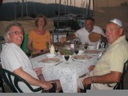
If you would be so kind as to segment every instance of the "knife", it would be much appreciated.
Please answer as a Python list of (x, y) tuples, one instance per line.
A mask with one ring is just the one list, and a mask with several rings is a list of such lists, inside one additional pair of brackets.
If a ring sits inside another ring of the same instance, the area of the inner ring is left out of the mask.
[(54, 66), (56, 66), (61, 63), (64, 61), (62, 61), (58, 63)]

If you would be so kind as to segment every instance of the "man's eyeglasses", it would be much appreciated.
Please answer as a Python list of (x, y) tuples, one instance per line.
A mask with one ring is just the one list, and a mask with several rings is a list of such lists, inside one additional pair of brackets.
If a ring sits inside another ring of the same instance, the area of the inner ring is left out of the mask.
[(23, 34), (23, 31), (17, 31), (13, 32), (9, 32), (9, 34), (14, 34), (18, 35), (19, 34)]

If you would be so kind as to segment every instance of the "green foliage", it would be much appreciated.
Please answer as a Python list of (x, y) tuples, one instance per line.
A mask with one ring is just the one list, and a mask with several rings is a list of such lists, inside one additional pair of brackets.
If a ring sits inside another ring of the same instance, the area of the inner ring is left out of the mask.
[(68, 55), (72, 55), (74, 53), (70, 50), (64, 49), (62, 50), (60, 50), (60, 54), (62, 55), (67, 54)]

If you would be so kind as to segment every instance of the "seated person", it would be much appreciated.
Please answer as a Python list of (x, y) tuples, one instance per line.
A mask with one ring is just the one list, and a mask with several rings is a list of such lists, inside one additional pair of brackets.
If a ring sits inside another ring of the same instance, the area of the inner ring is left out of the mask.
[(82, 28), (78, 30), (73, 34), (71, 34), (66, 38), (67, 37), (62, 37), (60, 41), (61, 43), (65, 43), (68, 39), (69, 40), (76, 38), (76, 37), (79, 38), (82, 44), (88, 43), (89, 44), (94, 44), (94, 42), (91, 42), (88, 37), (90, 36), (88, 35), (92, 32), (94, 32), (98, 33), (98, 37), (102, 39), (103, 42), (107, 42), (106, 36), (105, 35), (103, 31), (99, 26), (95, 26), (94, 23), (95, 25), (95, 20), (93, 18), (89, 17), (88, 16), (85, 20), (85, 27)]
[(36, 29), (32, 30), (29, 34), (28, 38), (27, 49), (33, 52), (31, 53), (34, 54), (39, 54), (44, 53), (49, 51), (48, 46), (51, 45), (51, 37), (50, 32), (44, 29), (44, 27), (45, 27), (47, 23), (46, 18), (42, 15), (38, 15), (35, 20)]
[[(59, 80), (51, 81), (40, 81), (43, 80), (43, 75), (40, 73), (42, 73), (41, 69), (43, 68), (37, 68), (33, 70), (31, 63), (29, 59), (26, 55), (21, 49), (20, 47), (22, 43), (23, 39), (23, 34), (24, 30), (21, 24), (15, 22), (13, 23), (12, 23), (6, 27), (5, 32), (5, 40), (6, 42), (3, 46), (1, 54), (1, 59), (2, 67), (18, 75), (24, 79), (31, 85), (32, 85), (32, 87), (36, 88), (40, 86), (41, 87), (45, 90), (48, 90), (52, 88), (52, 86), (51, 82), (56, 82), (57, 86), (57, 90), (56, 91), (60, 89), (60, 84)], [(26, 87), (22, 84), (20, 83), (21, 90), (23, 90), (23, 92), (32, 92), (28, 89), (26, 89)], [(41, 77), (40, 79), (38, 78)]]
[(106, 36), (108, 41), (110, 45), (109, 46), (104, 53), (99, 59), (95, 67), (90, 67), (89, 70), (92, 70), (89, 74), (78, 79), (78, 84), (79, 88), (83, 88), (84, 85), (86, 87), (90, 85), (91, 89), (108, 90), (112, 90), (117, 83), (118, 82), (120, 81), (120, 78), (122, 74), (124, 64), (128, 59), (128, 44), (126, 40), (124, 34), (123, 36), (123, 31), (122, 22), (118, 19), (112, 19), (106, 26)]

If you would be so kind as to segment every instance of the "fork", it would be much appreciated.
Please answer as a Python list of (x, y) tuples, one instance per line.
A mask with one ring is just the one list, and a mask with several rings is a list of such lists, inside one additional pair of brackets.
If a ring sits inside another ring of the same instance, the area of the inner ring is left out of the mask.
[(56, 66), (63, 62), (63, 61), (60, 62), (55, 65)]

